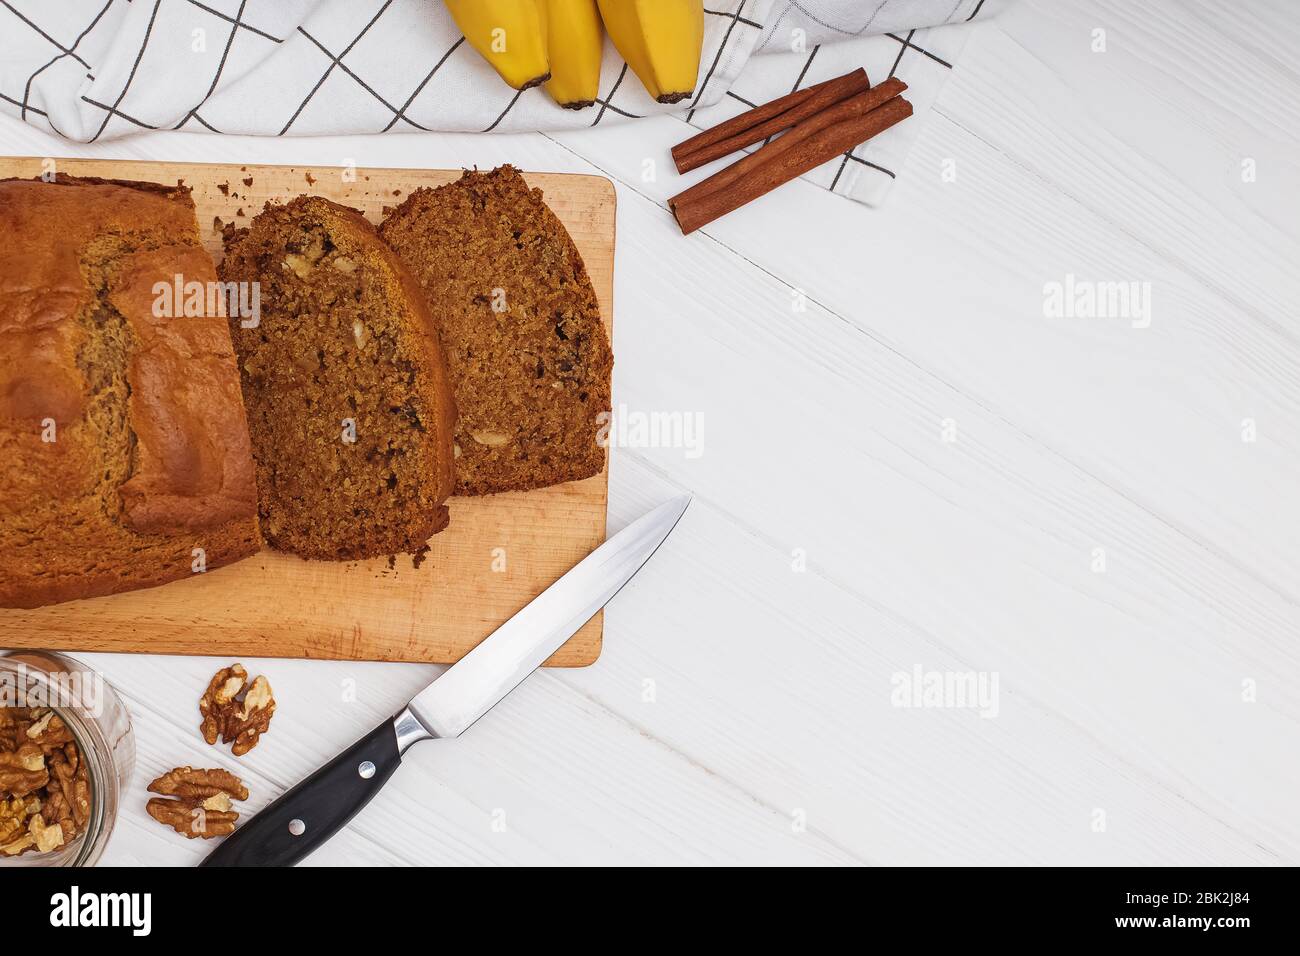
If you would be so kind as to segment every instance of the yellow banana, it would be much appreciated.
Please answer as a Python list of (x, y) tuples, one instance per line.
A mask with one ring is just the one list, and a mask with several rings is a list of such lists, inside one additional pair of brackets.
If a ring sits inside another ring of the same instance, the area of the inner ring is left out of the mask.
[(704, 26), (703, 0), (599, 0), (599, 7), (605, 27), (618, 50), (653, 98), (662, 103), (675, 103), (692, 96), (698, 73)]
[(443, 0), (468, 42), (477, 50), (511, 87), (522, 91), (549, 80), (550, 72), (547, 50), (545, 0)]
[(547, 13), (547, 33), (552, 76), (545, 88), (560, 106), (571, 109), (580, 109), (593, 105), (598, 95), (603, 42), (603, 31), (596, 0), (543, 0)]

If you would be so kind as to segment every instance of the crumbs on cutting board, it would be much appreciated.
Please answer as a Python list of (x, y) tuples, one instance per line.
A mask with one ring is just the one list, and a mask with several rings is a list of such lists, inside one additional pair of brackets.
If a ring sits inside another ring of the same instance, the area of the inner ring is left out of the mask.
[[(411, 554), (412, 564), (412, 569), (417, 571), (426, 560), (428, 555), (432, 547), (427, 544)], [(397, 558), (397, 554), (391, 554), (386, 557), (386, 570), (381, 572), (386, 577), (389, 571), (396, 572)]]
[(224, 224), (222, 220), (219, 216), (214, 216), (213, 225), (213, 231), (217, 233), (221, 233), (224, 227)]
[(247, 187), (252, 187), (254, 180), (252, 176), (248, 176), (242, 180), (243, 184)]
[(217, 189), (225, 196), (229, 196), (229, 188), (230, 184), (227, 180), (226, 182), (217, 184)]

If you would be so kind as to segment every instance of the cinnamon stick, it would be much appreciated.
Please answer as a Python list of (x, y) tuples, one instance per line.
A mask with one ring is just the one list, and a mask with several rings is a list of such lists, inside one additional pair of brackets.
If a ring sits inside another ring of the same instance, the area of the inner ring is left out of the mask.
[(868, 89), (870, 85), (865, 69), (860, 69), (790, 94), (753, 109), (691, 138), (673, 148), (672, 155), (679, 173), (684, 173), (772, 136), (831, 105)]
[(761, 122), (768, 120), (800, 104), (826, 86), (830, 81), (825, 82), (793, 92), (770, 102), (750, 109), (718, 125), (695, 135), (672, 148), (671, 152), (675, 162), (697, 150), (742, 132)]
[(908, 86), (895, 76), (875, 87), (840, 102), (805, 121), (765, 146), (693, 186), (669, 200), (669, 208), (699, 199), (710, 193), (736, 185), (743, 179), (750, 176), (763, 164), (782, 155), (829, 126), (864, 115), (905, 91)]
[(669, 205), (684, 234), (688, 234), (844, 153), (911, 115), (912, 105), (899, 95), (865, 112), (851, 112), (837, 121), (817, 124), (819, 117), (808, 121), (719, 174), (727, 174), (731, 188), (715, 187), (709, 190), (700, 190), (710, 179), (669, 200)]

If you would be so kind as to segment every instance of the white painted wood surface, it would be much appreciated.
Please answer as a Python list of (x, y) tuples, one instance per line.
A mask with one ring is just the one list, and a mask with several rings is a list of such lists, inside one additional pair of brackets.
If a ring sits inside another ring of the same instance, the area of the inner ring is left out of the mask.
[[(416, 135), (275, 141), (164, 133), (86, 148), (52, 140), (12, 120), (0, 120), (0, 152), (195, 161), (489, 167), (507, 160), (528, 169), (605, 173), (619, 185), (615, 401), (640, 410), (703, 414), (704, 455), (690, 460), (681, 449), (619, 449), (613, 454), (610, 531), (674, 492), (691, 490), (697, 501), (670, 543), (609, 609), (604, 656), (591, 669), (537, 674), (462, 739), (419, 746), (386, 791), (310, 864), (697, 863), (1300, 864), (1300, 581), (1300, 313), (1300, 76), (1281, 52), (1300, 47), (1300, 14), (1289, 0), (1240, 3), (1024, 0), (975, 32), (886, 207), (873, 211), (799, 182), (685, 240), (664, 209), (678, 177), (643, 181), (642, 162), (688, 132), (675, 118), (555, 137)], [(195, 703), (218, 660), (88, 655), (130, 701), (140, 762), (106, 861), (119, 864), (186, 864), (205, 853), (144, 816), (145, 782), (175, 764), (232, 766), (250, 783), (253, 810), (371, 727), (439, 671), (429, 666), (259, 660), (280, 701), (272, 732), (242, 761), (200, 741)], [(1152, 320), (1044, 318), (1043, 285), (1065, 279), (1151, 282)], [(891, 674), (924, 670), (997, 672), (999, 713), (892, 707)], [(1095, 28), (1107, 31), (1107, 53), (1090, 51)], [(1257, 182), (1241, 181), (1245, 159), (1256, 161)]]

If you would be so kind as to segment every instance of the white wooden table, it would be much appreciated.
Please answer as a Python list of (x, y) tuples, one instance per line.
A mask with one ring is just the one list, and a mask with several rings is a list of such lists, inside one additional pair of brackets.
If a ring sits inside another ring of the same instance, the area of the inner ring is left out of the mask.
[[(642, 181), (642, 158), (687, 132), (675, 118), (554, 137), (422, 135), (266, 140), (158, 133), (84, 149), (0, 120), (1, 152), (208, 161), (452, 167), (512, 162), (526, 169), (604, 173), (619, 185), (615, 401), (638, 411), (684, 411), (704, 416), (704, 449), (616, 449), (612, 462), (611, 531), (671, 494), (688, 489), (697, 500), (670, 543), (609, 609), (604, 657), (588, 670), (537, 674), (462, 739), (416, 747), (389, 788), (310, 864), (691, 863), (1300, 863), (1300, 519), (1296, 480), (1300, 470), (1300, 76), (1282, 53), (1300, 47), (1300, 15), (1289, 0), (1222, 3), (1026, 0), (976, 31), (885, 208), (872, 210), (799, 183), (685, 240), (664, 209), (677, 177)], [(129, 699), (140, 753), (136, 778), (105, 861), (124, 865), (195, 862), (209, 847), (179, 839), (143, 814), (145, 782), (175, 764), (238, 766), (258, 807), (389, 714), (439, 670), (430, 666), (280, 661), (248, 662), (271, 678), (280, 706), (270, 735), (242, 762), (200, 741), (195, 702), (218, 660), (86, 654)], [(1044, 285), (1066, 279), (1150, 282), (1152, 319), (1046, 317)], [(892, 706), (892, 676), (921, 670), (998, 675), (998, 712)], [(1093, 28), (1106, 29), (1108, 53), (1091, 52)], [(1181, 27), (1163, 25), (1175, 6), (1188, 10)]]

